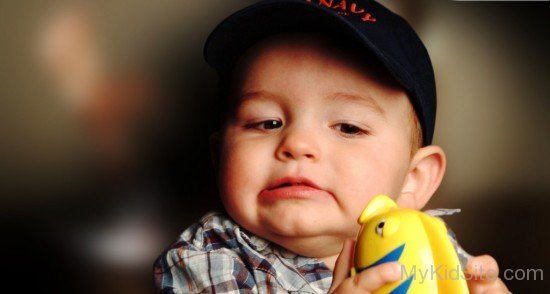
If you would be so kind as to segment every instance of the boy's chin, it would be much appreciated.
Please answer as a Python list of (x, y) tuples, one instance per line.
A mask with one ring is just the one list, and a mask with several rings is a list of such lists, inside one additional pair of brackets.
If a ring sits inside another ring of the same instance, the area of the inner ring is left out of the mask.
[(259, 213), (259, 224), (262, 231), (267, 234), (275, 236), (294, 238), (306, 238), (319, 236), (333, 233), (333, 231), (339, 231), (337, 228), (336, 220), (330, 215), (326, 213), (311, 211), (308, 209), (298, 209), (293, 211), (293, 209), (289, 209), (282, 211), (267, 211)]

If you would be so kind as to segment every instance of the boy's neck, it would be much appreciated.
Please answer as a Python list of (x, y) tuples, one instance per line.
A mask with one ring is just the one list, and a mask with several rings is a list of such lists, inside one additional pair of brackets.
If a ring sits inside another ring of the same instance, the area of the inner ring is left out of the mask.
[(312, 237), (310, 238), (301, 238), (299, 241), (295, 238), (277, 238), (277, 240), (271, 240), (274, 242), (288, 250), (296, 254), (308, 257), (312, 257), (324, 262), (327, 267), (331, 270), (334, 270), (336, 260), (341, 251), (344, 242), (342, 238), (336, 237)]

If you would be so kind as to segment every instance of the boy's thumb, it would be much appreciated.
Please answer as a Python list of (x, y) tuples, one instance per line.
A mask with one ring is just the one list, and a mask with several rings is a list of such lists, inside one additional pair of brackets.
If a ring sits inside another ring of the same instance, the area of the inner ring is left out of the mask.
[(475, 280), (493, 281), (497, 279), (499, 274), (499, 270), (498, 265), (495, 259), (488, 255), (484, 255), (480, 256), (469, 258), (467, 265), (466, 272), (469, 276)]
[(352, 239), (346, 239), (343, 245), (342, 251), (340, 253), (336, 261), (333, 276), (332, 284), (329, 293), (332, 293), (345, 279), (349, 277), (350, 270), (352, 265), (353, 249), (354, 251), (355, 241)]

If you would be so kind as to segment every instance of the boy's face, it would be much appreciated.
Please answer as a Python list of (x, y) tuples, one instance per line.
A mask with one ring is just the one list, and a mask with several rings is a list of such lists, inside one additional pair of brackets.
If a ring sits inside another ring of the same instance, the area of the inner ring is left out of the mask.
[(219, 164), (221, 197), (229, 214), (245, 229), (294, 251), (306, 255), (308, 249), (327, 242), (355, 236), (359, 228), (356, 221), (365, 205), (373, 196), (383, 193), (395, 197), (399, 196), (409, 168), (411, 146), (410, 103), (404, 91), (388, 80), (385, 74), (366, 68), (343, 51), (338, 50), (322, 39), (314, 36), (283, 35), (270, 38), (254, 46), (240, 63), (237, 86), (234, 92), (236, 102), (235, 111), (228, 119), (221, 135)]

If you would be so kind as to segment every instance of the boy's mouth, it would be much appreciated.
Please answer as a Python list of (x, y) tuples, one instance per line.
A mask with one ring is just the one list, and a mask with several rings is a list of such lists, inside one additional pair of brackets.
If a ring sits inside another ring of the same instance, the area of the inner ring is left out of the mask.
[(305, 186), (317, 189), (321, 189), (319, 186), (312, 181), (304, 177), (285, 177), (280, 179), (279, 179), (270, 184), (267, 190), (271, 190), (284, 187), (293, 186)]
[(263, 200), (268, 202), (277, 201), (284, 199), (325, 199), (333, 197), (332, 193), (321, 188), (314, 182), (304, 177), (284, 177), (273, 182), (265, 189), (260, 194), (260, 196)]

